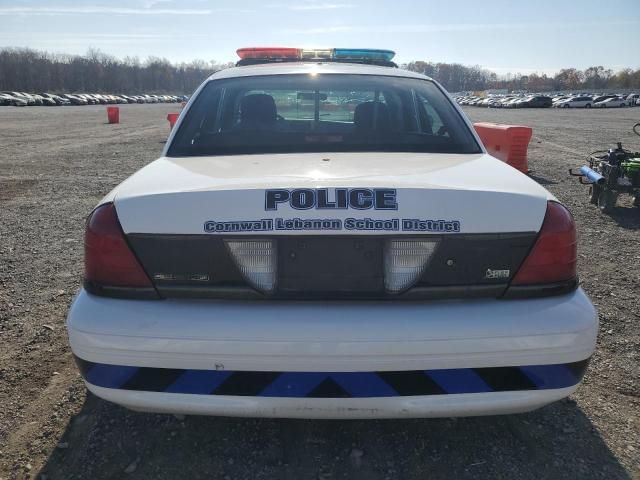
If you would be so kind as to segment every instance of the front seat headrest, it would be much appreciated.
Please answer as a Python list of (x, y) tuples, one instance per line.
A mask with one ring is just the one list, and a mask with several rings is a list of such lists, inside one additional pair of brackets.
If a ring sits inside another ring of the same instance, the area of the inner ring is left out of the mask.
[(378, 101), (369, 101), (360, 104), (355, 108), (354, 115), (354, 124), (357, 129), (363, 131), (367, 130), (371, 131), (375, 130), (377, 131), (388, 130), (390, 121), (389, 111), (387, 105)]
[(267, 94), (251, 94), (242, 98), (240, 106), (240, 113), (241, 123), (248, 123), (271, 124), (277, 120), (277, 110), (273, 97)]

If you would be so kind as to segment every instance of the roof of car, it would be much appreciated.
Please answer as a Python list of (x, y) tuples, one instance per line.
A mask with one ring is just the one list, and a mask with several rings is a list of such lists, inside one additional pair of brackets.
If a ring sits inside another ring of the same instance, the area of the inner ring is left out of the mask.
[(273, 75), (319, 73), (324, 74), (350, 74), (367, 75), (388, 76), (412, 78), (427, 80), (431, 80), (430, 78), (421, 74), (397, 68), (382, 66), (333, 62), (326, 62), (322, 63), (312, 62), (272, 62), (268, 63), (247, 66), (235, 67), (221, 70), (213, 74), (209, 79), (223, 79), (237, 77)]

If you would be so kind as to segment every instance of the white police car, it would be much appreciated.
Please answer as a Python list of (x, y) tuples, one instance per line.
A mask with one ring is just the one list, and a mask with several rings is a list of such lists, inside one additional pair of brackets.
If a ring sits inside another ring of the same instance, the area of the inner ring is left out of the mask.
[(576, 230), (570, 212), (536, 182), (486, 153), (468, 120), (438, 84), (422, 75), (393, 68), (391, 51), (370, 50), (241, 49), (239, 67), (217, 72), (200, 87), (183, 112), (161, 156), (110, 192), (89, 216), (85, 241), (85, 281), (67, 317), (70, 344), (88, 388), (99, 397), (138, 410), (195, 414), (323, 418), (423, 417), (496, 414), (531, 410), (569, 395), (578, 386), (595, 346), (597, 314), (576, 280)]

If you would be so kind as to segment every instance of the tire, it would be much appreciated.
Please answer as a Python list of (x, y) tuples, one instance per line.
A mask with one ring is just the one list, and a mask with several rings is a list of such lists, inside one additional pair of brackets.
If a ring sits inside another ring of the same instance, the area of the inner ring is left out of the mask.
[(570, 108), (570, 105), (566, 104), (562, 106), (564, 107), (562, 108)]
[(597, 185), (594, 184), (589, 187), (589, 200), (591, 204), (596, 205), (598, 204), (598, 198), (601, 192), (601, 188)]
[(617, 194), (610, 190), (602, 190), (599, 195), (597, 201), (598, 207), (602, 213), (610, 213), (616, 205), (617, 198)]
[(626, 107), (626, 104), (624, 103), (622, 103), (618, 106), (621, 108)]
[(585, 108), (591, 108), (591, 104), (587, 104), (586, 103)]

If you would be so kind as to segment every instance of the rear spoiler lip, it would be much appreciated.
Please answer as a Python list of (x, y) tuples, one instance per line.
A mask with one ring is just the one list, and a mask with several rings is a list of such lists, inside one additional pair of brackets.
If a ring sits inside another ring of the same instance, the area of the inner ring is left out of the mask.
[(504, 299), (519, 299), (534, 298), (549, 297), (561, 295), (575, 291), (579, 286), (579, 279), (577, 277), (565, 281), (546, 284), (542, 284), (509, 286), (502, 297)]
[(121, 286), (107, 286), (84, 280), (83, 285), (84, 289), (91, 294), (98, 296), (104, 297), (124, 299), (133, 299), (156, 300), (161, 298), (158, 293), (155, 287), (144, 288)]
[(104, 297), (124, 299), (157, 300), (171, 298), (209, 300), (215, 299), (265, 301), (273, 300), (286, 301), (322, 301), (326, 300), (357, 301), (426, 301), (447, 300), (484, 299), (511, 300), (549, 297), (563, 295), (576, 290), (580, 286), (577, 278), (558, 283), (507, 287), (507, 284), (438, 286), (430, 287), (414, 287), (401, 294), (383, 294), (370, 296), (349, 292), (307, 294), (288, 294), (266, 295), (248, 287), (205, 287), (175, 286), (156, 286), (157, 290), (153, 288), (135, 288), (97, 285), (91, 282), (84, 282), (84, 288), (91, 294)]

